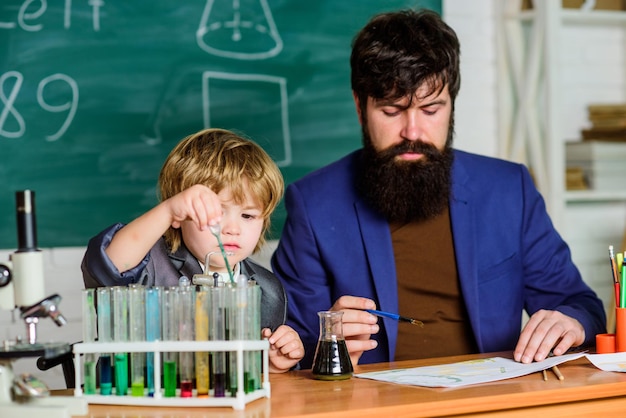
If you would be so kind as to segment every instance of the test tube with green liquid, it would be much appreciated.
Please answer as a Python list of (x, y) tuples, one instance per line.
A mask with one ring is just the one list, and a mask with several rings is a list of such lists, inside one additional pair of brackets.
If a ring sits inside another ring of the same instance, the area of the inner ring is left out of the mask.
[[(96, 291), (92, 288), (82, 290), (83, 326), (83, 342), (94, 342), (96, 339), (96, 332), (97, 322), (94, 296)], [(85, 353), (83, 366), (84, 374), (84, 385), (83, 390), (85, 394), (96, 394), (97, 389), (96, 378), (96, 370), (97, 354), (91, 353)]]
[[(253, 280), (248, 280), (248, 304), (247, 317), (248, 330), (247, 340), (260, 340), (261, 336), (260, 305), (261, 297), (260, 286)], [(246, 354), (246, 393), (261, 389), (262, 355), (262, 351), (247, 351)]]
[[(112, 325), (111, 306), (110, 287), (101, 287), (97, 289), (97, 309), (98, 339), (99, 342), (112, 342)], [(99, 360), (100, 372), (100, 395), (111, 395), (113, 383), (111, 353), (102, 353)]]
[[(145, 289), (143, 285), (133, 284), (128, 287), (129, 313), (129, 322), (130, 326), (129, 333), (129, 339), (134, 342), (146, 340), (146, 334), (145, 330), (146, 326), (145, 320), (146, 316), (145, 301)], [(145, 362), (145, 353), (141, 352), (133, 352), (131, 355), (131, 396), (144, 396), (145, 382), (144, 370)]]
[[(188, 285), (183, 285), (179, 287), (179, 341), (194, 341), (195, 302), (195, 288)], [(179, 352), (179, 358), (180, 394), (181, 397), (191, 397), (193, 393), (194, 363), (194, 352)]]
[[(111, 289), (111, 295), (113, 310), (113, 340), (116, 342), (128, 342), (128, 287), (116, 286)], [(114, 355), (114, 366), (116, 395), (121, 396), (126, 396), (128, 389), (128, 354), (124, 352), (116, 352)]]
[[(198, 341), (205, 341), (209, 340), (209, 318), (210, 292), (205, 286), (195, 293), (196, 295), (195, 318), (195, 339)], [(210, 376), (209, 363), (209, 352), (195, 352), (195, 359), (196, 383), (196, 393), (198, 397), (205, 397), (209, 396), (210, 383), (209, 374)]]
[[(178, 341), (178, 315), (179, 311), (178, 300), (178, 287), (172, 287), (164, 288), (162, 296), (163, 303), (162, 316), (162, 333), (164, 341)], [(175, 397), (177, 385), (177, 369), (178, 357), (177, 352), (163, 352), (163, 370), (164, 380), (163, 384), (165, 397)]]
[[(247, 311), (248, 307), (247, 294), (248, 290), (247, 285), (247, 277), (244, 275), (238, 275), (236, 279), (236, 283), (235, 287), (230, 288), (229, 295), (229, 300), (227, 301), (228, 321), (228, 333), (227, 340), (245, 340), (247, 336)], [(238, 389), (245, 391), (245, 382), (242, 388), (238, 388), (238, 380), (237, 357), (235, 352), (229, 352), (229, 375), (228, 379), (231, 396), (236, 396)]]
[[(158, 286), (154, 287), (146, 288), (145, 298), (146, 302), (146, 340), (149, 341), (161, 340), (161, 303), (162, 287)], [(160, 359), (155, 359), (155, 354), (152, 352), (148, 352), (146, 358), (146, 377), (148, 393), (149, 396), (154, 396), (155, 387), (154, 364), (155, 361), (160, 361)]]

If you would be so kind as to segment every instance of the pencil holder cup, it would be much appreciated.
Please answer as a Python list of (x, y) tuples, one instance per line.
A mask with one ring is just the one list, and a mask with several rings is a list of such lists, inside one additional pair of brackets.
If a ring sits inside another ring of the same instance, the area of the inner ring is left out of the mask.
[(626, 308), (616, 308), (616, 338), (616, 352), (626, 352)]
[(615, 334), (610, 334), (607, 333), (603, 334), (596, 334), (596, 354), (602, 354), (615, 353), (616, 349), (616, 338)]

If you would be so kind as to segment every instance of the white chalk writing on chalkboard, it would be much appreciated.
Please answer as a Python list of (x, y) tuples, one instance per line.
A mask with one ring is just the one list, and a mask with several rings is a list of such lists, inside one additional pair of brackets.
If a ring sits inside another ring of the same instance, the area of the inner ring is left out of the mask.
[[(43, 110), (53, 113), (67, 112), (67, 116), (57, 131), (45, 137), (47, 141), (56, 141), (65, 133), (71, 124), (77, 109), (79, 98), (78, 86), (74, 79), (65, 74), (57, 73), (44, 78), (38, 83), (37, 94), (37, 102)], [(0, 102), (2, 106), (0, 113), (0, 136), (8, 138), (19, 138), (23, 136), (27, 129), (25, 120), (19, 112), (18, 107), (19, 103), (18, 98), (23, 81), (23, 76), (20, 72), (14, 71), (8, 71), (0, 76)], [(54, 82), (61, 82), (67, 84), (71, 92), (71, 99), (66, 102), (58, 104), (53, 104), (46, 101), (46, 92)], [(17, 125), (17, 129), (8, 128), (7, 125), (13, 126)], [(7, 96), (5, 93), (5, 89), (11, 90)]]
[(243, 60), (251, 60), (264, 59), (275, 56), (282, 50), (283, 44), (273, 19), (271, 11), (266, 0), (241, 0), (233, 2), (232, 0), (207, 0), (196, 36), (198, 46), (203, 50), (214, 55)]
[[(45, 28), (42, 23), (35, 23), (44, 16), (48, 8), (48, 1), (42, 1), (24, 0), (18, 10), (14, 21), (0, 21), (0, 29), (13, 29), (18, 27), (23, 30), (29, 32), (37, 32)], [(104, 0), (88, 0), (87, 5), (92, 8), (91, 15), (92, 24), (94, 31), (100, 31), (100, 8), (104, 6)], [(65, 0), (63, 7), (63, 27), (68, 30), (71, 26), (71, 21), (73, 8), (71, 0)], [(85, 13), (81, 9), (81, 14)]]
[[(232, 93), (237, 90), (245, 90), (264, 91), (263, 95), (258, 95), (253, 105), (257, 109), (264, 106), (259, 101), (265, 99), (269, 108), (271, 103), (280, 103), (280, 111), (275, 117), (275, 124), (281, 125), (279, 130), (283, 138), (274, 138), (282, 142), (282, 155), (278, 155), (275, 151), (272, 156), (280, 168), (291, 165), (292, 157), (288, 110), (287, 80), (283, 77), (260, 74), (245, 74), (210, 71), (205, 71), (202, 76), (203, 110), (204, 126), (213, 126), (211, 116), (214, 106), (211, 102), (212, 92), (212, 84), (219, 84), (223, 90)], [(242, 102), (240, 106), (243, 113), (254, 111), (245, 108), (246, 103)], [(265, 88), (260, 87), (259, 84), (264, 84)], [(268, 114), (265, 119), (269, 118)]]

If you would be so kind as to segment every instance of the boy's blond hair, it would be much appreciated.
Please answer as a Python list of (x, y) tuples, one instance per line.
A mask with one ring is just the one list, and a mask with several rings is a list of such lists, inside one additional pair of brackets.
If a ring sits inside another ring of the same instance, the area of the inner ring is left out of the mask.
[[(245, 202), (246, 193), (250, 194), (252, 198), (261, 208), (264, 221), (262, 233), (254, 251), (258, 251), (264, 245), (270, 225), (270, 216), (282, 198), (284, 190), (284, 182), (280, 171), (272, 159), (259, 145), (228, 130), (211, 128), (200, 131), (185, 138), (170, 152), (161, 170), (158, 181), (160, 201), (165, 200), (196, 184), (203, 184), (217, 193), (226, 188), (230, 189), (235, 203), (240, 204)], [(178, 250), (182, 242), (182, 230), (169, 227), (164, 236), (172, 253)]]

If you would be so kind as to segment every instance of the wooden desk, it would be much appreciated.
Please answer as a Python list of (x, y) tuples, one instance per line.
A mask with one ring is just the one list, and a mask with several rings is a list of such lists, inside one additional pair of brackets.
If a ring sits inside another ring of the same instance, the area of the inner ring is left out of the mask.
[[(138, 417), (153, 418), (272, 417), (404, 417), (449, 416), (525, 417), (542, 415), (548, 417), (579, 417), (600, 416), (604, 413), (619, 412), (615, 416), (623, 416), (626, 410), (626, 373), (605, 372), (598, 369), (582, 357), (559, 366), (566, 379), (560, 382), (550, 371), (548, 381), (543, 381), (540, 372), (518, 378), (459, 388), (429, 388), (400, 385), (356, 378), (344, 381), (330, 382), (313, 380), (309, 370), (270, 375), (271, 398), (250, 402), (242, 412), (227, 408), (160, 408), (101, 405), (90, 405), (87, 417), (96, 418)], [(355, 372), (361, 372), (457, 362), (474, 358), (496, 356), (511, 357), (511, 353), (494, 353), (486, 355), (473, 355), (358, 366)]]

